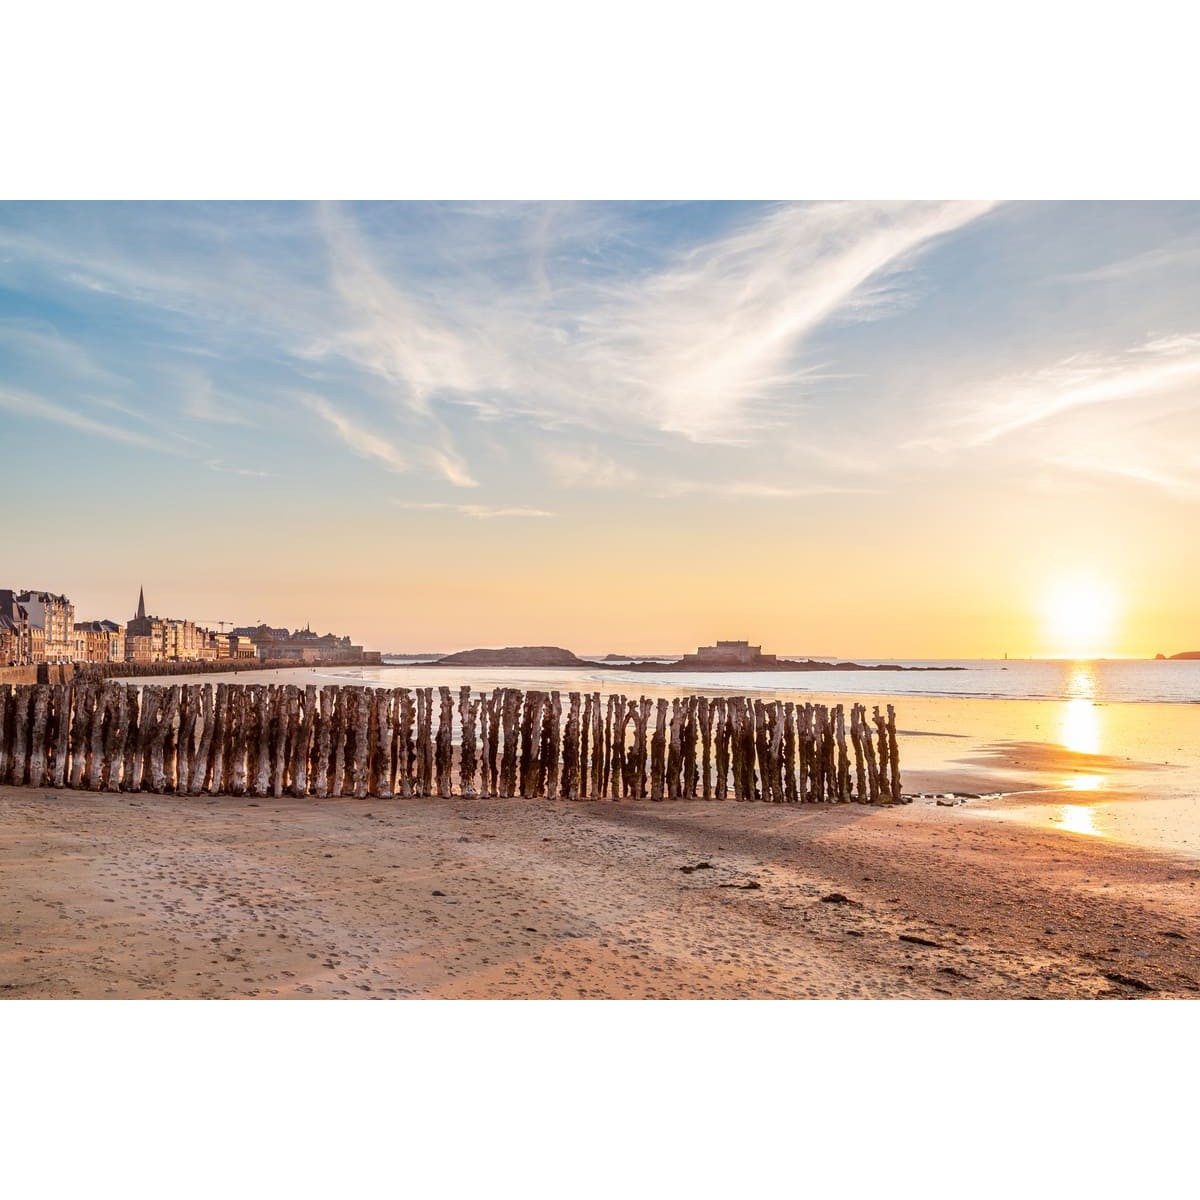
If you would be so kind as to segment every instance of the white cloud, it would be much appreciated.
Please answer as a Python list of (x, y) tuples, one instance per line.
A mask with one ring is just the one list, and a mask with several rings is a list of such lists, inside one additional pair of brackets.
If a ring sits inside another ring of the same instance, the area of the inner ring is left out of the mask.
[(442, 511), (455, 513), (474, 519), (489, 519), (519, 517), (524, 518), (543, 518), (555, 516), (549, 511), (530, 507), (508, 506), (492, 506), (477, 504), (460, 504), (437, 502), (394, 501), (396, 506), (403, 509), (418, 511)]
[(396, 447), (385, 437), (374, 430), (364, 427), (337, 410), (321, 397), (309, 394), (298, 394), (298, 401), (318, 416), (335, 431), (345, 444), (358, 455), (383, 462), (392, 471), (406, 471), (410, 464)]
[(225, 464), (220, 460), (212, 460), (207, 463), (208, 469), (220, 473), (231, 474), (244, 477), (263, 478), (271, 477), (271, 473), (263, 470), (233, 467)]
[(540, 455), (559, 484), (570, 487), (619, 488), (633, 484), (638, 478), (637, 473), (629, 467), (621, 464), (595, 447), (582, 446), (573, 448), (545, 447)]
[(132, 430), (98, 421), (74, 410), (65, 408), (50, 401), (24, 393), (0, 389), (0, 408), (16, 414), (50, 422), (109, 440), (172, 454), (179, 453), (176, 449), (154, 438)]
[(303, 352), (317, 360), (333, 356), (348, 359), (392, 387), (399, 403), (432, 420), (435, 398), (463, 404), (489, 420), (526, 416), (545, 428), (654, 430), (695, 441), (742, 443), (755, 440), (769, 404), (794, 404), (809, 370), (795, 358), (806, 336), (835, 314), (869, 316), (885, 296), (884, 310), (895, 301), (894, 275), (934, 238), (961, 227), (988, 210), (988, 204), (829, 204), (776, 206), (724, 236), (675, 254), (657, 269), (598, 279), (584, 271), (551, 289), (546, 283), (543, 227), (530, 282), (501, 286), (495, 279), (453, 276), (442, 291), (422, 297), (386, 276), (349, 220), (334, 209), (326, 211), (322, 224), (328, 241), (334, 284), (346, 315), (343, 325), (316, 338)]
[(695, 441), (746, 441), (754, 403), (793, 389), (801, 378), (794, 356), (804, 337), (852, 301), (867, 282), (906, 263), (924, 244), (977, 218), (991, 206), (983, 204), (826, 204), (780, 207), (735, 233), (682, 255), (673, 266), (646, 280), (626, 285), (584, 319), (592, 333), (586, 349), (598, 377), (607, 376), (608, 388), (631, 398), (633, 410), (647, 423)]
[(212, 423), (248, 426), (252, 424), (236, 404), (225, 397), (219, 396), (210, 379), (198, 370), (183, 370), (179, 373), (181, 406), (183, 412), (194, 419)]
[(1160, 337), (1116, 355), (1078, 355), (1030, 373), (1002, 378), (963, 402), (964, 414), (954, 423), (970, 445), (985, 445), (1074, 411), (1105, 405), (1168, 397), (1200, 383), (1200, 338), (1188, 334)]

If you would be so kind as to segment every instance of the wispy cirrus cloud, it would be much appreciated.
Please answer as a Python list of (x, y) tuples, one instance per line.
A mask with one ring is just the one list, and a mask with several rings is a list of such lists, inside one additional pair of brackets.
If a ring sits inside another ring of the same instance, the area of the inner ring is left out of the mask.
[(485, 418), (528, 417), (543, 427), (597, 430), (618, 421), (626, 427), (678, 435), (690, 441), (742, 443), (753, 440), (761, 423), (754, 410), (782, 400), (791, 402), (811, 368), (796, 359), (805, 337), (834, 316), (871, 317), (879, 308), (881, 294), (895, 295), (887, 280), (932, 241), (969, 223), (990, 209), (986, 203), (774, 205), (707, 242), (677, 249), (656, 266), (613, 278), (582, 269), (549, 287), (542, 248), (534, 282), (451, 277), (440, 296), (422, 295), (386, 275), (347, 216), (331, 209), (323, 217), (335, 285), (347, 320), (305, 349), (315, 360), (335, 356), (352, 361), (394, 388), (398, 401), (431, 418), (437, 398), (466, 406)]
[(975, 220), (992, 206), (983, 203), (915, 204), (828, 204), (780, 206), (735, 232), (683, 254), (665, 270), (617, 289), (583, 319), (590, 333), (584, 348), (597, 374), (609, 376), (610, 386), (633, 397), (633, 408), (651, 425), (694, 441), (746, 441), (753, 425), (753, 406), (796, 386), (804, 376), (795, 356), (805, 337), (837, 313), (852, 311), (856, 295), (870, 281), (903, 266), (922, 246)]
[(1157, 337), (1118, 354), (1080, 354), (1024, 374), (1001, 377), (961, 403), (963, 414), (952, 424), (972, 447), (986, 445), (1075, 411), (1111, 404), (1168, 397), (1200, 381), (1200, 336), (1191, 333)]
[(264, 470), (249, 468), (242, 468), (228, 465), (219, 459), (210, 461), (206, 464), (209, 470), (219, 473), (228, 474), (250, 478), (270, 478), (272, 473)]
[(627, 487), (638, 479), (638, 473), (626, 464), (621, 463), (595, 446), (580, 445), (571, 447), (543, 447), (540, 456), (557, 484), (568, 487), (611, 488)]
[(188, 416), (196, 420), (218, 424), (248, 426), (252, 424), (241, 405), (230, 398), (220, 395), (210, 379), (199, 370), (185, 369), (178, 372), (181, 409)]
[(108, 440), (159, 452), (179, 454), (178, 448), (147, 434), (93, 418), (83, 413), (31, 394), (9, 390), (0, 390), (0, 408), (16, 415), (49, 422)]
[(360, 424), (330, 404), (322, 397), (311, 394), (298, 394), (296, 400), (322, 420), (358, 456), (382, 462), (391, 471), (407, 471), (410, 465), (408, 460), (391, 441), (376, 430)]
[(1090, 458), (1078, 456), (1060, 456), (1047, 460), (1051, 466), (1069, 472), (1102, 480), (1116, 479), (1145, 485), (1168, 493), (1180, 499), (1192, 499), (1200, 497), (1200, 458), (1192, 456), (1192, 473), (1190, 477), (1177, 471), (1166, 470), (1160, 465), (1137, 461)]
[(474, 519), (485, 520), (501, 518), (545, 518), (555, 516), (553, 512), (532, 507), (514, 506), (495, 506), (479, 504), (460, 504), (440, 502), (422, 502), (397, 500), (393, 502), (398, 508), (415, 511), (437, 512), (437, 511), (454, 513)]

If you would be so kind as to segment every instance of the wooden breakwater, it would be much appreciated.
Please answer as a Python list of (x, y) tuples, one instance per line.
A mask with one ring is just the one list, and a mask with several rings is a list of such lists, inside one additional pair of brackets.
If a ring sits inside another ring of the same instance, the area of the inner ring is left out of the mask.
[(733, 697), (686, 696), (668, 699), (502, 689), (472, 694), (470, 687), (433, 689), (231, 684), (143, 685), (109, 682), (0, 686), (0, 784), (195, 795), (353, 797), (467, 796), (584, 799), (693, 799), (773, 802), (894, 803), (902, 799), (894, 707), (829, 706)]

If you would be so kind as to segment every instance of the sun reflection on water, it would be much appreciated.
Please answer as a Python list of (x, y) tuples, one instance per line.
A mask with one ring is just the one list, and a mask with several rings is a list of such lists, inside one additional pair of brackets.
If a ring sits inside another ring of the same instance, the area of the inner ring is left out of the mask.
[(1072, 664), (1065, 691), (1067, 696), (1074, 700), (1094, 700), (1097, 692), (1098, 681), (1095, 662), (1081, 661)]
[[(1101, 753), (1101, 730), (1099, 714), (1094, 704), (1097, 687), (1095, 664), (1090, 662), (1077, 662), (1072, 665), (1065, 691), (1069, 699), (1062, 704), (1059, 728), (1059, 742), (1066, 749), (1075, 753), (1093, 755)], [(1094, 774), (1072, 774), (1065, 779), (1064, 786), (1073, 790), (1085, 791), (1096, 790), (1104, 785), (1104, 776)]]
[(1060, 717), (1059, 741), (1067, 749), (1076, 753), (1095, 754), (1100, 753), (1100, 727), (1097, 711), (1090, 700), (1080, 698), (1068, 700), (1064, 703)]
[(1098, 829), (1094, 822), (1094, 811), (1091, 807), (1082, 805), (1063, 805), (1061, 811), (1060, 821), (1062, 829), (1070, 832), (1100, 837), (1105, 836), (1102, 830)]

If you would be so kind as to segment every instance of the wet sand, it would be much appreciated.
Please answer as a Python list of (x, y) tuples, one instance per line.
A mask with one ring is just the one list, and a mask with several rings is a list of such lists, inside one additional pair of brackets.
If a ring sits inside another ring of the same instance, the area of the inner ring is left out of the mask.
[(1200, 863), (1071, 832), (997, 820), (987, 806), (939, 807), (931, 800), (889, 809), (720, 803), (579, 803), (509, 800), (205, 800), (0, 788), (0, 994), (5, 997), (542, 998), (1192, 997), (1200, 993)]

